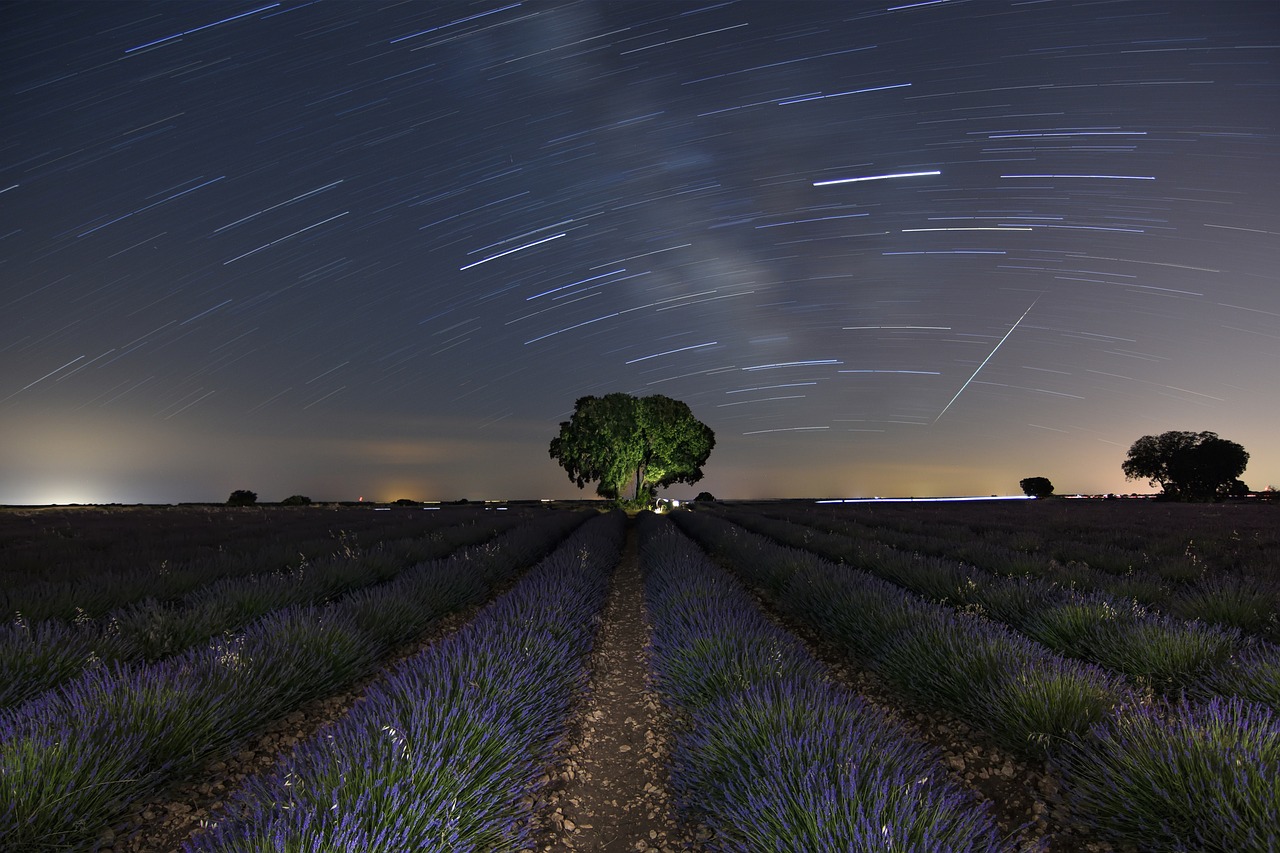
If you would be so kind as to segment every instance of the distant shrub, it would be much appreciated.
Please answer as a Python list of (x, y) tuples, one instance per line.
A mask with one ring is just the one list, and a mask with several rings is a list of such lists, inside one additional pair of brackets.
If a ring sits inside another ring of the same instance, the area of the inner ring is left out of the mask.
[(305, 506), (313, 504), (312, 499), (307, 496), (301, 495), (293, 495), (286, 498), (280, 502), (282, 506)]
[(232, 491), (226, 503), (229, 506), (251, 506), (256, 505), (258, 498), (257, 493), (250, 490), (241, 490)]
[(706, 491), (702, 491), (693, 500), (697, 502), (715, 502), (716, 498), (710, 493)]

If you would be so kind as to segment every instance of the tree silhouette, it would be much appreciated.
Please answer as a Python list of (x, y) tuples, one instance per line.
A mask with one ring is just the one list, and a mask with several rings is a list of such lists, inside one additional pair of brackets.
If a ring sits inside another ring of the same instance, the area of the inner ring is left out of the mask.
[(1041, 476), (1037, 477), (1030, 477), (1022, 479), (1019, 484), (1025, 495), (1040, 498), (1052, 496), (1054, 487), (1049, 479)]
[(549, 455), (565, 469), (570, 479), (581, 488), (589, 481), (599, 481), (596, 490), (601, 497), (617, 500), (627, 491), (631, 491), (630, 504), (651, 507), (657, 490), (678, 482), (694, 483), (703, 477), (702, 468), (715, 444), (714, 432), (694, 417), (687, 404), (661, 395), (639, 398), (623, 393), (612, 393), (602, 397), (588, 396), (576, 401), (572, 419), (560, 424), (560, 434), (550, 442)]
[(1220, 438), (1212, 432), (1169, 431), (1155, 436), (1145, 435), (1133, 443), (1122, 466), (1126, 479), (1147, 479), (1150, 485), (1159, 485), (1165, 497), (1181, 500), (1208, 500), (1240, 488), (1236, 484), (1250, 457), (1240, 444)]
[(230, 495), (226, 503), (230, 506), (252, 506), (256, 504), (258, 496), (254, 491), (240, 489), (233, 491)]

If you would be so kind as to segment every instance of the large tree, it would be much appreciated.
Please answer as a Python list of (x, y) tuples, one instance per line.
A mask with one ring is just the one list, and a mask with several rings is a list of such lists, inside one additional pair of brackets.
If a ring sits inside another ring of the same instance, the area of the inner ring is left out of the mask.
[(612, 393), (602, 397), (586, 396), (577, 400), (571, 420), (561, 423), (559, 435), (551, 441), (549, 453), (566, 471), (570, 479), (581, 488), (588, 482), (599, 480), (596, 491), (602, 497), (618, 500), (629, 491), (631, 503), (650, 505), (658, 489), (677, 483), (693, 483), (703, 478), (702, 468), (715, 444), (714, 432), (694, 417), (687, 404), (661, 395), (638, 398), (624, 393)]
[(1145, 435), (1133, 443), (1122, 466), (1126, 479), (1147, 479), (1152, 486), (1159, 485), (1166, 497), (1183, 500), (1206, 500), (1226, 494), (1234, 487), (1250, 456), (1240, 444), (1220, 438), (1213, 432), (1170, 431), (1155, 436)]

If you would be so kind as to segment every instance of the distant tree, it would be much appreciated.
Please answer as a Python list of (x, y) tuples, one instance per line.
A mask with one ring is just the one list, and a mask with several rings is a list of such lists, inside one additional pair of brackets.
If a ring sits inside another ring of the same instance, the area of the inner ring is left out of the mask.
[(1127, 479), (1147, 479), (1152, 486), (1159, 485), (1165, 497), (1180, 500), (1207, 500), (1228, 494), (1247, 465), (1249, 455), (1240, 444), (1220, 438), (1213, 432), (1170, 431), (1154, 436), (1143, 436), (1133, 443), (1121, 467)]
[(309, 497), (301, 495), (292, 495), (281, 501), (281, 505), (286, 506), (304, 506), (311, 505), (312, 501)]
[(693, 500), (696, 502), (715, 502), (716, 499), (710, 492), (704, 491), (698, 494)]
[(226, 503), (230, 506), (252, 506), (256, 504), (258, 497), (255, 492), (248, 490), (234, 490), (230, 495)]
[(394, 504), (398, 506), (416, 506), (420, 504), (420, 502), (412, 499), (404, 498), (394, 500)]
[[(657, 490), (679, 482), (692, 484), (703, 477), (702, 468), (715, 444), (714, 432), (695, 418), (686, 403), (660, 395), (638, 398), (621, 392), (598, 397), (588, 395), (576, 401), (572, 419), (560, 424), (560, 434), (550, 442), (549, 455), (567, 471), (569, 478), (581, 488), (589, 481), (599, 481), (596, 490), (600, 496), (636, 506), (652, 506)], [(630, 499), (621, 497), (630, 490)]]
[(1052, 495), (1054, 489), (1053, 485), (1049, 479), (1042, 476), (1023, 478), (1019, 484), (1025, 495), (1040, 498), (1045, 498)]

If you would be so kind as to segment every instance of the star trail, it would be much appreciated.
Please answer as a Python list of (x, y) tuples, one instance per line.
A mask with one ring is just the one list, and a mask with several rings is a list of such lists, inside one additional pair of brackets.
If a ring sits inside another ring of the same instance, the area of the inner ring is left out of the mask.
[(703, 481), (670, 494), (745, 498), (1010, 494), (1026, 476), (1048, 476), (1060, 494), (1147, 491), (1119, 470), (1135, 438), (1168, 430), (1212, 430), (1251, 452), (1243, 480), (1256, 490), (1280, 483), (1280, 400), (1280, 12), (1272, 2), (934, 0), (903, 5), (795, 0), (720, 2), (58, 2), (22, 0), (3, 5), (0, 171), (0, 503), (220, 501), (240, 487), (273, 501), (298, 492), (320, 500), (574, 497), (582, 495), (547, 454), (547, 444), (583, 394), (659, 393), (685, 401), (718, 435)]

